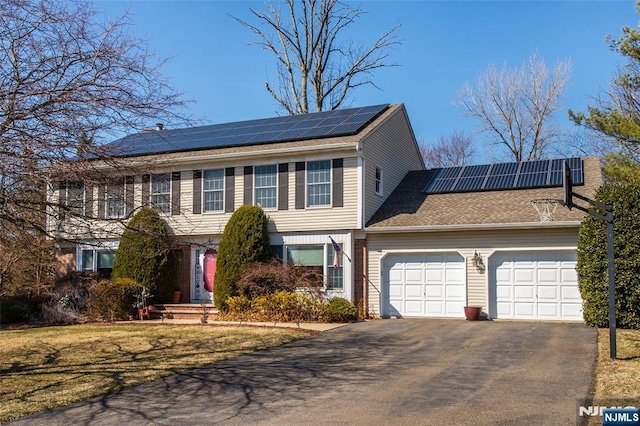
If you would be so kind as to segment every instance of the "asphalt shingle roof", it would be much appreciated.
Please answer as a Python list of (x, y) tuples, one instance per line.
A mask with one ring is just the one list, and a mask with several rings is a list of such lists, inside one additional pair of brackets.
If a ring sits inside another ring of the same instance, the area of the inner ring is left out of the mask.
[[(368, 222), (367, 227), (374, 228), (397, 227), (427, 227), (451, 225), (540, 223), (540, 218), (531, 204), (532, 199), (562, 199), (562, 188), (544, 188), (509, 190), (438, 194), (426, 194), (421, 192), (436, 170), (410, 171), (402, 181)], [(584, 158), (584, 185), (574, 187), (574, 192), (593, 199), (596, 190), (602, 183), (602, 179), (599, 158)], [(554, 214), (554, 221), (581, 221), (585, 214), (577, 209), (570, 210), (559, 205)]]

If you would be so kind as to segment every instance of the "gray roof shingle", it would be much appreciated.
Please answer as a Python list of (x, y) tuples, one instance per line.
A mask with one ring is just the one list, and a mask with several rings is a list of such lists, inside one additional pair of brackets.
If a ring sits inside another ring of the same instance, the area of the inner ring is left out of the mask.
[[(410, 171), (402, 181), (368, 222), (366, 227), (373, 228), (400, 227), (433, 227), (450, 225), (511, 224), (534, 223), (540, 222), (540, 218), (531, 204), (532, 199), (562, 199), (562, 188), (543, 188), (438, 194), (424, 194), (422, 190), (436, 170)], [(602, 183), (602, 179), (599, 158), (584, 158), (584, 185), (574, 187), (574, 192), (593, 199), (596, 190)], [(554, 221), (581, 221), (585, 214), (575, 208), (570, 211), (559, 205), (554, 214)]]

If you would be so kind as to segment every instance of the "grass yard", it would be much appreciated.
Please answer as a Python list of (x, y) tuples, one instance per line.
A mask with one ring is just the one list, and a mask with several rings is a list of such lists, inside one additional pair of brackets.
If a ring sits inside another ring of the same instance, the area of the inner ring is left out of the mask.
[(0, 424), (19, 417), (116, 391), (176, 373), (258, 350), (287, 343), (308, 336), (304, 331), (285, 329), (220, 326), (132, 325), (80, 325), (0, 331)]
[(611, 360), (609, 350), (609, 329), (598, 329), (598, 360), (596, 368), (595, 397), (599, 398), (612, 397), (633, 398), (640, 399), (640, 330), (630, 330), (618, 329), (616, 333), (617, 351), (617, 360)]

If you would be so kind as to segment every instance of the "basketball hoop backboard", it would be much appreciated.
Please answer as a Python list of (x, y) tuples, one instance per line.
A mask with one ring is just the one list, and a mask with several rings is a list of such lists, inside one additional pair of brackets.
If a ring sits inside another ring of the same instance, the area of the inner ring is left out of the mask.
[(563, 170), (564, 174), (563, 175), (563, 199), (562, 204), (570, 210), (571, 210), (573, 206), (572, 197), (572, 184), (571, 169), (567, 161), (565, 159)]

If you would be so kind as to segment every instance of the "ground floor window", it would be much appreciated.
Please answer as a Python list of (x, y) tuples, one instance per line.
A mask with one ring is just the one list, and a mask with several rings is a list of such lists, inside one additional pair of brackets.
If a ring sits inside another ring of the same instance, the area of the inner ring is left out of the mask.
[(79, 269), (82, 271), (87, 272), (91, 271), (96, 272), (102, 277), (110, 279), (115, 257), (115, 250), (105, 249), (99, 249), (90, 248), (80, 250), (80, 262)]

